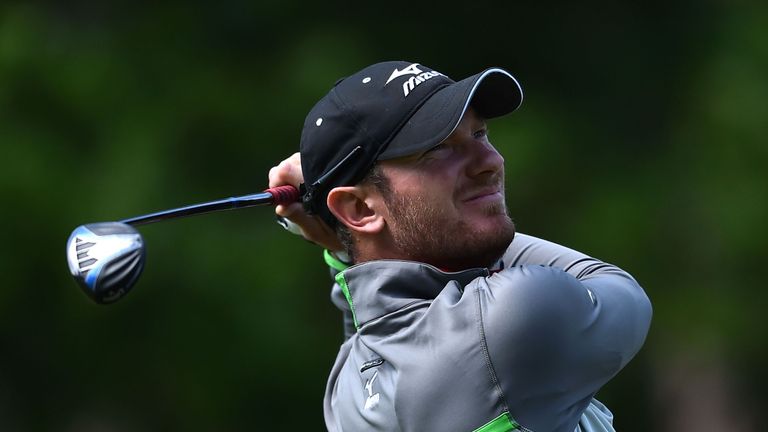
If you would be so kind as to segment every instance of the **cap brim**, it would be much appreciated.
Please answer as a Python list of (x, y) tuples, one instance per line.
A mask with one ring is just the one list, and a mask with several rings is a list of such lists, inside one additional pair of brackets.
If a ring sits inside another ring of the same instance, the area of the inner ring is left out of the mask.
[(443, 141), (456, 129), (468, 107), (472, 105), (481, 117), (488, 119), (501, 116), (516, 110), (521, 105), (523, 98), (522, 90), (516, 79), (504, 70), (497, 68), (491, 68), (480, 73), (442, 88), (433, 95), (418, 109), (395, 136), (384, 151), (379, 155), (378, 160), (391, 159), (410, 155), (427, 150)]

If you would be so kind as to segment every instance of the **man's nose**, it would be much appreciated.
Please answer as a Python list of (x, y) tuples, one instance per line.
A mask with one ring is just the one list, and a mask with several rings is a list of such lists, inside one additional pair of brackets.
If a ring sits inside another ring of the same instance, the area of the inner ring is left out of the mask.
[(503, 169), (504, 159), (500, 153), (488, 142), (477, 142), (472, 144), (472, 157), (468, 167), (468, 174), (471, 176), (476, 176), (486, 174), (494, 174)]

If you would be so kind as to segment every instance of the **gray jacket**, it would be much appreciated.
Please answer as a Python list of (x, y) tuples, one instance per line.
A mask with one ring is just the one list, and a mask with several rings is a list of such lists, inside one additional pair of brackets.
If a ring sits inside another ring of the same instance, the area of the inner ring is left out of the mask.
[(352, 317), (353, 332), (341, 347), (328, 382), (323, 404), (328, 431), (502, 432), (515, 430), (543, 432), (612, 431), (612, 414), (592, 396), (630, 361), (643, 344), (651, 319), (651, 303), (637, 282), (623, 270), (562, 246), (518, 233), (501, 261), (500, 270), (473, 269), (451, 274), (422, 263), (389, 260), (369, 262), (353, 266), (337, 274), (333, 301)]

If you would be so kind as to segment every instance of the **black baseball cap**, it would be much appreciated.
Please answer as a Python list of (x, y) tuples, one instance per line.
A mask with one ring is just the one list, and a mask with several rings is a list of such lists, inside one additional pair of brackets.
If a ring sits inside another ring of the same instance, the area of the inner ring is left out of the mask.
[(305, 119), (300, 142), (301, 163), (305, 182), (302, 186), (302, 200), (307, 211), (320, 217), (333, 228), (337, 222), (326, 206), (327, 193), (335, 187), (354, 185), (364, 178), (376, 161), (392, 159), (428, 150), (445, 140), (458, 125), (470, 104), (482, 118), (490, 119), (512, 112), (521, 105), (523, 97), (521, 86), (512, 75), (500, 68), (491, 68), (457, 82), (445, 75), (421, 64), (404, 61), (388, 61), (369, 66), (350, 76), (337, 81), (333, 88), (312, 108)]

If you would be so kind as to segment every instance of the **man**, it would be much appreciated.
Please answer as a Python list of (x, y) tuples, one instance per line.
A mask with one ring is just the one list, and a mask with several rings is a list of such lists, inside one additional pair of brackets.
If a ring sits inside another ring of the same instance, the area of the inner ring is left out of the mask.
[(332, 299), (346, 314), (346, 337), (330, 376), (324, 400), (325, 423), (330, 431), (463, 431), (612, 431), (612, 413), (592, 396), (637, 354), (648, 331), (652, 307), (636, 280), (621, 269), (567, 248), (516, 232), (505, 206), (503, 158), (489, 142), (486, 120), (512, 112), (522, 103), (522, 92), (516, 80), (504, 70), (493, 68), (459, 82), (420, 64), (407, 62), (386, 62), (372, 65), (340, 81), (309, 111), (302, 134), (300, 151), (270, 171), (270, 187), (288, 183), (301, 187), (303, 203), (277, 207), (276, 212), (307, 239), (326, 247), (326, 260), (337, 272)]

